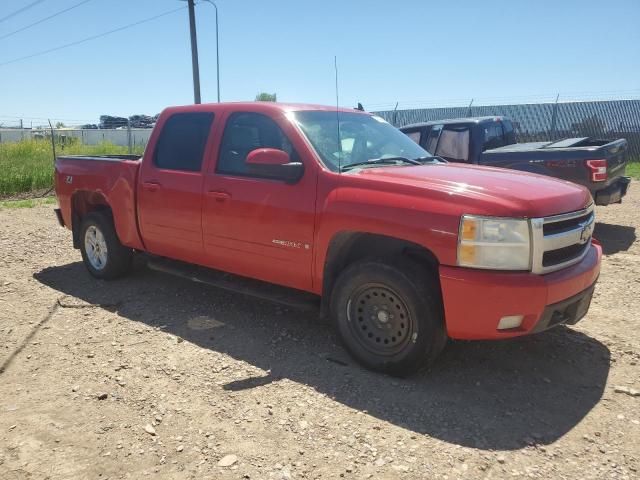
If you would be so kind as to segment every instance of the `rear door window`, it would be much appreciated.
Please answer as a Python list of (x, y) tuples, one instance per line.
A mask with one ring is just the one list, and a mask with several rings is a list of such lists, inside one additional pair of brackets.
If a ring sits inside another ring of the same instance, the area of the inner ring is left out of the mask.
[(516, 143), (516, 138), (514, 129), (512, 124), (509, 120), (505, 120), (502, 122), (504, 134), (504, 145), (511, 145)]
[(501, 147), (505, 145), (504, 135), (501, 123), (497, 122), (498, 123), (492, 123), (485, 125), (483, 129), (484, 133), (484, 138), (482, 151)]
[(201, 170), (204, 153), (214, 116), (213, 112), (190, 112), (188, 113), (176, 113), (170, 116), (165, 123), (156, 144), (153, 163), (158, 168), (162, 169), (197, 172)]
[(449, 161), (468, 162), (469, 158), (469, 144), (470, 136), (468, 127), (445, 126), (441, 131), (435, 154), (444, 158)]

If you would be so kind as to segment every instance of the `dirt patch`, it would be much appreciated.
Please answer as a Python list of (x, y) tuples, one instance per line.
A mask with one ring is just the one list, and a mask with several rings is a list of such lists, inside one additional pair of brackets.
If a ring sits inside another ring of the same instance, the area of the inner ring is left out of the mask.
[(623, 204), (598, 209), (596, 236), (602, 240), (606, 257), (590, 313), (574, 328), (560, 328), (529, 338), (500, 342), (455, 342), (448, 347), (433, 370), (403, 381), (368, 372), (355, 365), (339, 346), (329, 327), (315, 316), (138, 268), (130, 278), (106, 283), (89, 277), (71, 243), (70, 233), (58, 227), (50, 206), (0, 212), (0, 478), (139, 478), (146, 475), (162, 478), (485, 478), (513, 477), (554, 478), (638, 478), (640, 450), (640, 408), (638, 364), (640, 355), (640, 215), (640, 184), (634, 182)]

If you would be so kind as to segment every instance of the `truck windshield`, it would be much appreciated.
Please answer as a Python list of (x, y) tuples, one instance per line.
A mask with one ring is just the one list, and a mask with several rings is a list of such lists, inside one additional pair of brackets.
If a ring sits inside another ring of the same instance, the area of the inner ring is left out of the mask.
[[(327, 167), (334, 171), (338, 171), (352, 164), (360, 164), (371, 167), (376, 166), (394, 165), (394, 162), (381, 162), (380, 159), (405, 158), (410, 160), (421, 159), (432, 156), (404, 134), (379, 117), (358, 113), (327, 111), (301, 111), (295, 113), (295, 119), (304, 134)], [(401, 164), (411, 165), (410, 161)], [(367, 164), (371, 160), (377, 161)]]

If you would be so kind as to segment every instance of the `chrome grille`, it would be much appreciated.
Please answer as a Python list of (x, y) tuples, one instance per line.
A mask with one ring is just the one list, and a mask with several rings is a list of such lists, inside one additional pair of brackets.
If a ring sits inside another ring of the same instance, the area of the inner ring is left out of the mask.
[(589, 250), (595, 221), (594, 208), (593, 204), (582, 210), (565, 214), (548, 217), (531, 219), (532, 233), (532, 273), (543, 274), (553, 272), (577, 263), (582, 260)]

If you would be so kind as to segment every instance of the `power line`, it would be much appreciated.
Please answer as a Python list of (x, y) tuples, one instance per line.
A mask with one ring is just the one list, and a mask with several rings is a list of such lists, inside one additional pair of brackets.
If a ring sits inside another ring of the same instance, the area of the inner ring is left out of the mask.
[(44, 18), (14, 31), (4, 35), (0, 36), (0, 40), (4, 39), (15, 34), (23, 31), (40, 24), (48, 20), (58, 16), (91, 1), (92, 0), (84, 0), (80, 2), (65, 9)]
[(40, 3), (41, 3), (46, 0), (36, 0), (30, 4), (27, 5), (2, 18), (0, 18), (0, 22), (2, 22), (15, 16), (35, 6)]
[(176, 12), (187, 7), (183, 6), (176, 9), (171, 10), (145, 19), (105, 32), (95, 35), (76, 41), (56, 47), (32, 54), (21, 57), (15, 59), (0, 63), (0, 67), (27, 59), (43, 55), (66, 48), (74, 46), (93, 40), (142, 24)]

